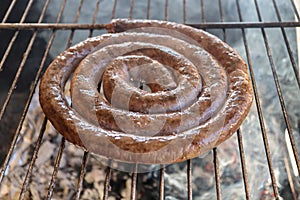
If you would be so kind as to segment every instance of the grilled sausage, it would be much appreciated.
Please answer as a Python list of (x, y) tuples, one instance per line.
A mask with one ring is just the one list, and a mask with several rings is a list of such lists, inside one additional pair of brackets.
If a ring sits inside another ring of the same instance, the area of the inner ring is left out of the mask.
[[(150, 20), (136, 20), (118, 19), (113, 21), (107, 26), (111, 33), (88, 39), (70, 48), (61, 54), (50, 64), (43, 77), (40, 84), (40, 101), (44, 112), (55, 128), (71, 142), (97, 154), (121, 161), (155, 164), (179, 162), (196, 156), (215, 147), (233, 134), (238, 128), (248, 113), (252, 100), (252, 91), (246, 64), (234, 50), (219, 39), (203, 31), (179, 24), (169, 22)], [(71, 92), (72, 106), (67, 103), (64, 93), (64, 84), (71, 78)], [(149, 86), (149, 92), (136, 86), (136, 82)]]

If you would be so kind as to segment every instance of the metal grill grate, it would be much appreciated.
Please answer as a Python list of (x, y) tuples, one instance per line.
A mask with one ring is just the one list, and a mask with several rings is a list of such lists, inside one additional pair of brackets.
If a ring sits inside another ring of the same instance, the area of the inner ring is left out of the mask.
[[(299, 14), (293, 0), (288, 1), (290, 11), (295, 15), (295, 20), (285, 20), (281, 13), (276, 0), (268, 1), (275, 13), (276, 18), (268, 21), (263, 19), (263, 11), (267, 8), (262, 8), (260, 1), (252, 0), (258, 20), (244, 22), (240, 0), (233, 1), (232, 9), (236, 9), (236, 18), (232, 21), (227, 21), (224, 16), (224, 7), (227, 2), (219, 0), (214, 2), (217, 8), (219, 19), (212, 22), (207, 19), (207, 6), (209, 1), (200, 1), (183, 0), (180, 4), (182, 18), (178, 21), (195, 27), (205, 29), (212, 32), (219, 31), (223, 41), (228, 41), (230, 34), (237, 32), (241, 35), (245, 57), (248, 63), (251, 78), (255, 97), (255, 109), (260, 126), (260, 132), (270, 177), (273, 194), (276, 199), (280, 199), (280, 193), (270, 146), (270, 137), (266, 123), (269, 113), (263, 111), (262, 104), (263, 96), (259, 91), (255, 69), (253, 58), (250, 45), (253, 38), (249, 39), (247, 32), (252, 30), (260, 32), (271, 72), (276, 90), (282, 115), (292, 150), (292, 158), (285, 153), (286, 169), (289, 179), (289, 183), (293, 199), (298, 195), (293, 183), (289, 160), (295, 158), (298, 175), (300, 171), (299, 155), (296, 148), (297, 142), (295, 138), (296, 134), (290, 118), (294, 121), (299, 119), (290, 116), (287, 107), (286, 99), (284, 95), (276, 65), (276, 58), (271, 48), (272, 44), (268, 32), (271, 28), (280, 30), (288, 56), (289, 61), (287, 66), (293, 70), (293, 84), (297, 84), (296, 91), (299, 95), (300, 79), (295, 50), (290, 46), (294, 42), (288, 36), (287, 32), (300, 26)], [(0, 172), (0, 185), (7, 172), (18, 140), (20, 136), (20, 132), (29, 108), (30, 103), (43, 70), (46, 66), (50, 50), (55, 45), (55, 38), (59, 32), (69, 32), (66, 49), (76, 42), (76, 34), (80, 31), (88, 31), (88, 36), (91, 37), (106, 27), (107, 18), (123, 17), (134, 18), (139, 3), (143, 2), (142, 11), (147, 19), (153, 19), (152, 12), (156, 9), (154, 5), (157, 1), (152, 0), (136, 2), (132, 0), (128, 1), (128, 9), (119, 9), (120, 1), (80, 1), (76, 12), (73, 21), (63, 20), (62, 16), (70, 4), (67, 0), (63, 0), (57, 14), (56, 20), (49, 22), (45, 20), (51, 0), (45, 1), (39, 17), (36, 21), (25, 21), (32, 14), (32, 8), (35, 4), (33, 0), (28, 0), (19, 22), (9, 22), (10, 16), (14, 14), (18, 1), (12, 0), (1, 18), (0, 31), (12, 31), (12, 35), (4, 48), (0, 64), (0, 75), (5, 70), (7, 61), (22, 32), (30, 32), (31, 36), (21, 58), (13, 79), (5, 93), (2, 104), (0, 106), (0, 125), (8, 113), (7, 108), (13, 100), (16, 86), (22, 83), (22, 73), (32, 50), (36, 39), (43, 32), (47, 32), (49, 36), (38, 68), (32, 76), (32, 83), (26, 95), (26, 102), (20, 112), (18, 122), (14, 128), (14, 135)], [(247, 154), (244, 148), (243, 131), (252, 127), (243, 127), (242, 130), (238, 130), (236, 134), (242, 173), (245, 199), (251, 199), (251, 190), (248, 177), (251, 172), (246, 161)], [(42, 143), (47, 122), (45, 117), (37, 140), (34, 144), (34, 149), (26, 175), (23, 179), (19, 199), (25, 199), (26, 192), (31, 183), (30, 178), (40, 147)], [(55, 183), (66, 141), (63, 137), (54, 163), (52, 176), (49, 183), (47, 199), (51, 199), (54, 191)], [(219, 168), (219, 156), (218, 149), (213, 149), (213, 163), (214, 169), (216, 198), (221, 199), (224, 192), (222, 188), (222, 179)], [(78, 176), (75, 199), (80, 199), (86, 166), (89, 161), (89, 153), (85, 151), (82, 159), (81, 168), (78, 172)], [(187, 192), (187, 199), (192, 199), (193, 195), (192, 167), (193, 160), (188, 160), (186, 164)], [(80, 21), (81, 9), (89, 4), (93, 4), (94, 11), (90, 21)], [(107, 168), (104, 186), (103, 199), (109, 199), (112, 168)], [(165, 195), (164, 190), (166, 186), (165, 179), (166, 167), (160, 169), (159, 186), (159, 199), (164, 199)], [(137, 199), (137, 188), (138, 174), (134, 172), (131, 176), (131, 199)], [(193, 9), (200, 11), (197, 19), (191, 22), (187, 19), (191, 8), (188, 3), (195, 2), (198, 6)], [(164, 4), (164, 16), (160, 19), (171, 20), (171, 8), (174, 2), (166, 0)], [(102, 10), (101, 5), (109, 3), (111, 10)], [(104, 13), (105, 18), (98, 21), (100, 12)], [(284, 140), (284, 132), (279, 130), (281, 139)]]

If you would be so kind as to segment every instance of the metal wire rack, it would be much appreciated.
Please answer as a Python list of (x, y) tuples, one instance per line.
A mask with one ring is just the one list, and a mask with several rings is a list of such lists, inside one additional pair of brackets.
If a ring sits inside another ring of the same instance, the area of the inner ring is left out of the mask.
[[(287, 30), (300, 27), (299, 13), (293, 0), (288, 1), (290, 11), (296, 16), (294, 20), (284, 20), (276, 0), (269, 1), (275, 12), (276, 18), (270, 21), (263, 20), (263, 11), (258, 0), (252, 1), (258, 21), (244, 21), (244, 17), (241, 9), (240, 0), (232, 1), (237, 14), (233, 21), (225, 21), (224, 12), (225, 1), (218, 0), (214, 1), (217, 8), (219, 21), (208, 22), (206, 18), (206, 12), (207, 1), (199, 0), (196, 9), (200, 11), (197, 20), (192, 23), (188, 20), (190, 0), (182, 0), (181, 7), (182, 18), (180, 22), (199, 28), (209, 30), (216, 30), (222, 32), (222, 39), (226, 42), (231, 30), (237, 30), (241, 36), (252, 82), (254, 93), (257, 116), (260, 124), (260, 131), (268, 167), (274, 198), (279, 200), (280, 194), (272, 158), (269, 137), (265, 122), (269, 114), (263, 112), (262, 105), (253, 64), (251, 51), (249, 45), (252, 41), (248, 39), (246, 32), (250, 29), (260, 31), (277, 93), (277, 96), (286, 128), (292, 152), (293, 158), (296, 162), (296, 168), (299, 175), (300, 169), (299, 155), (296, 147), (297, 143), (280, 82), (275, 60), (271, 48), (270, 37), (267, 32), (269, 28), (279, 29), (283, 38), (289, 61), (288, 67), (292, 68), (294, 78), (299, 94), (300, 80), (297, 59), (290, 44), (296, 41), (291, 41), (287, 34)], [(22, 73), (30, 53), (35, 46), (35, 40), (42, 31), (50, 34), (38, 68), (32, 76), (32, 83), (26, 94), (26, 101), (19, 115), (18, 122), (14, 130), (14, 134), (0, 172), (0, 186), (8, 168), (26, 116), (39, 79), (47, 63), (49, 52), (59, 31), (69, 31), (66, 47), (70, 47), (74, 42), (77, 31), (88, 31), (88, 37), (94, 36), (94, 32), (107, 28), (106, 22), (110, 21), (107, 16), (103, 23), (98, 22), (100, 10), (105, 1), (80, 1), (72, 22), (62, 22), (64, 12), (70, 2), (63, 0), (56, 17), (55, 21), (49, 22), (45, 21), (47, 10), (51, 0), (45, 0), (39, 18), (35, 21), (25, 21), (31, 14), (34, 0), (28, 0), (21, 14), (20, 22), (9, 22), (10, 17), (15, 11), (15, 7), (19, 2), (12, 0), (1, 17), (0, 31), (11, 31), (11, 37), (2, 47), (4, 49), (0, 64), (0, 72), (6, 68), (5, 64), (9, 58), (12, 50), (16, 44), (19, 36), (25, 32), (29, 32), (31, 36), (27, 43), (12, 81), (6, 91), (4, 99), (0, 108), (0, 123), (3, 123), (3, 119), (8, 112), (7, 107), (13, 100), (16, 86), (22, 81)], [(47, 120), (45, 117), (37, 140), (34, 145), (34, 149), (26, 175), (23, 179), (19, 199), (25, 199), (26, 192), (31, 183), (30, 178), (44, 136)], [(251, 198), (248, 176), (252, 170), (247, 168), (246, 156), (243, 139), (243, 130), (238, 130), (236, 134), (242, 173), (245, 200)], [(128, 1), (128, 9), (118, 9), (119, 0), (110, 1), (112, 9), (103, 11), (112, 19), (120, 16), (134, 18), (135, 4), (141, 3), (133, 0)], [(54, 163), (52, 176), (49, 183), (47, 199), (51, 199), (53, 193), (61, 159), (63, 154), (66, 141), (63, 137)], [(222, 199), (222, 190), (219, 166), (219, 156), (217, 147), (213, 152), (213, 160), (216, 194), (216, 199)], [(86, 166), (89, 161), (89, 152), (84, 152), (82, 159), (81, 168), (78, 174), (75, 199), (80, 199)], [(186, 161), (187, 195), (186, 199), (193, 199), (192, 179), (193, 160)], [(93, 4), (94, 11), (90, 21), (80, 21), (81, 9), (87, 4)], [(164, 199), (165, 178), (165, 166), (159, 170), (159, 199)], [(112, 169), (107, 167), (103, 195), (103, 199), (108, 199), (110, 191), (110, 182)], [(152, 19), (152, 15), (154, 0), (143, 1), (145, 18)], [(131, 178), (131, 199), (137, 199), (136, 191), (138, 179), (137, 173), (132, 173)], [(163, 9), (164, 13), (163, 20), (170, 20), (170, 6), (175, 2), (165, 0)], [(290, 180), (290, 186), (294, 199), (297, 195), (294, 186)], [(288, 177), (292, 176), (290, 172), (287, 167)], [(284, 138), (284, 132), (280, 135)]]

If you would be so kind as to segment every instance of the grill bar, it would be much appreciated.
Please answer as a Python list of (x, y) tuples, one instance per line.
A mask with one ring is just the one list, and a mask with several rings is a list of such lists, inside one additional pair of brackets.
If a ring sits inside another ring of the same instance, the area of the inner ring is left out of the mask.
[(187, 160), (187, 188), (188, 200), (192, 200), (192, 160)]
[(204, 2), (205, 1), (201, 0), (200, 4), (201, 2), (201, 18), (203, 23), (205, 23), (206, 19), (205, 20), (204, 7)]
[[(251, 70), (250, 70), (252, 75), (251, 76), (253, 87), (254, 94), (256, 102), (257, 109), (260, 123), (262, 134), (264, 146), (268, 164), (269, 168), (269, 172), (272, 180), (272, 184), (274, 192), (277, 198), (278, 198), (278, 190), (275, 177), (274, 168), (271, 159), (270, 146), (269, 148), (268, 138), (266, 130), (262, 112), (261, 107), (261, 105), (259, 101), (259, 97), (256, 84), (254, 77), (254, 73), (251, 65)], [(247, 56), (249, 68), (250, 66), (250, 57), (248, 57), (249, 55)], [(243, 30), (244, 43), (246, 39), (244, 31)], [(245, 48), (248, 49), (248, 46), (247, 48), (245, 44)]]
[(293, 198), (294, 199), (296, 200), (297, 198), (297, 194), (295, 188), (295, 184), (294, 186), (293, 179), (291, 173), (290, 167), (289, 165), (288, 156), (286, 151), (284, 151), (284, 162), (286, 169), (287, 175), (291, 190)]
[(165, 0), (165, 19), (167, 22), (168, 18), (168, 0)]
[[(34, 87), (37, 83), (37, 78), (40, 74), (41, 70), (45, 64), (46, 58), (53, 43), (55, 37), (56, 31), (54, 29), (51, 35), (45, 52), (40, 66), (40, 70), (37, 74)], [(55, 171), (56, 170), (54, 170), (50, 181), (47, 195), (47, 199), (51, 199), (53, 193), (54, 183), (54, 176), (56, 176)], [(58, 164), (61, 157), (65, 142), (64, 141), (64, 137), (61, 142), (57, 157), (55, 162), (55, 166)], [(61, 20), (62, 14), (65, 8), (66, 2), (66, 0), (64, 0), (62, 3), (61, 7), (56, 20), (57, 24)], [(43, 124), (42, 129), (44, 129), (46, 125), (44, 125)], [(32, 93), (34, 91), (33, 89)]]
[[(245, 152), (243, 146), (242, 136), (240, 128), (237, 131), (238, 144), (239, 148), (240, 158), (242, 171), (245, 194), (247, 200), (250, 199), (250, 195), (248, 182), (248, 178), (246, 165), (245, 158)], [(241, 9), (240, 8), (239, 2), (240, 1), (236, 0), (237, 9), (238, 17), (239, 15), (239, 20), (242, 21)], [(248, 51), (248, 45), (246, 40), (242, 41), (244, 42), (245, 47)], [(226, 32), (224, 28), (224, 39), (226, 42)], [(243, 36), (244, 38), (245, 32), (244, 34), (244, 29), (242, 29)], [(247, 53), (246, 51), (247, 58), (250, 58)], [(222, 21), (222, 15), (220, 12), (221, 19)]]
[[(46, 61), (47, 56), (51, 47), (53, 43), (56, 32), (54, 29), (51, 35), (46, 49), (43, 57), (33, 85), (34, 86), (31, 90), (30, 95), (24, 110), (23, 114), (24, 116), (27, 111), (36, 86), (38, 81), (38, 76), (39, 78), (42, 69)], [(53, 193), (54, 183), (54, 177), (55, 177), (57, 173), (58, 172), (54, 170), (50, 181), (47, 195), (47, 199), (51, 199)], [(55, 166), (59, 164), (59, 161), (61, 157), (62, 151), (64, 147), (64, 140), (63, 138), (58, 152), (58, 156), (55, 162)], [(24, 120), (24, 119), (23, 115), (19, 125), (20, 128), (18, 128), (14, 138), (12, 147), (14, 148), (15, 146), (16, 141), (20, 132), (21, 127)], [(60, 8), (56, 21), (58, 23), (60, 20), (66, 4), (66, 0), (64, 0)], [(41, 133), (44, 132), (44, 131), (46, 127), (46, 123), (43, 123), (41, 129)], [(11, 155), (13, 151), (10, 151), (7, 156), (6, 161), (10, 160)], [(9, 162), (4, 163), (3, 168), (7, 168), (7, 164)], [(46, 118), (43, 120), (47, 121)]]
[(282, 21), (280, 13), (277, 5), (275, 0), (272, 0), (273, 5), (275, 9), (276, 15), (279, 22), (281, 22)]
[[(239, 128), (237, 131), (238, 144), (240, 156), (241, 165), (243, 178), (244, 188), (245, 192), (245, 196), (247, 200), (250, 199), (250, 195), (249, 188), (247, 171), (245, 157), (245, 152), (243, 147), (241, 131)], [(224, 18), (222, 10), (222, 4), (221, 0), (218, 1), (219, 5), (219, 10), (220, 18), (221, 22), (224, 22)], [(224, 28), (222, 29), (223, 33), (223, 37), (225, 42), (226, 42), (226, 29)], [(238, 11), (238, 13), (242, 13), (239, 11), (239, 7), (237, 7)]]
[(275, 83), (278, 95), (282, 109), (284, 117), (287, 127), (293, 150), (295, 158), (297, 162), (297, 167), (299, 172), (300, 172), (299, 163), (299, 158), (297, 152), (296, 146), (290, 123), (288, 117), (287, 113), (286, 108), (282, 94), (281, 88), (279, 82), (277, 73), (275, 69), (275, 65), (273, 60), (273, 56), (272, 56), (269, 44), (266, 33), (264, 29), (262, 29), (262, 33), (264, 38), (265, 45), (266, 47), (269, 60)]
[[(269, 60), (270, 65), (275, 83), (279, 99), (283, 114), (284, 118), (287, 128), (291, 143), (294, 155), (296, 160), (298, 171), (299, 173), (300, 171), (299, 162), (300, 164), (299, 156), (297, 152), (296, 145), (289, 119), (288, 117), (286, 108), (282, 93), (282, 91), (279, 83), (278, 76), (276, 71), (275, 66), (268, 39), (264, 28), (261, 29), (264, 40), (267, 53)], [(262, 21), (262, 20), (259, 8), (260, 7), (256, 6), (258, 15), (260, 21)], [(257, 5), (257, 0), (255, 0), (255, 1)]]
[(186, 23), (187, 16), (186, 15), (186, 0), (183, 0), (183, 23)]
[(281, 29), (283, 36), (286, 46), (286, 47), (288, 51), (289, 57), (292, 64), (292, 68), (293, 68), (297, 83), (298, 83), (298, 87), (300, 88), (300, 77), (297, 67), (297, 65), (294, 58), (293, 53), (290, 47), (286, 33), (284, 28), (282, 26)]
[[(31, 48), (33, 44), (37, 34), (37, 30), (32, 37), (24, 54), (21, 63), (18, 68), (17, 72), (15, 76), (12, 84), (8, 92), (4, 102), (1, 109), (0, 114), (0, 120), (1, 120), (3, 116), (8, 104), (14, 90), (16, 86), (18, 80), (25, 65), (25, 63), (31, 50)], [(6, 57), (1, 61), (3, 61), (8, 57)]]
[[(110, 183), (112, 170), (110, 166), (111, 162), (109, 161), (108, 167), (106, 169), (106, 175), (104, 184), (103, 199), (104, 200), (108, 200), (109, 194), (109, 192), (111, 189)], [(111, 14), (111, 19), (113, 19), (115, 15), (117, 3), (117, 0), (114, 0), (114, 3), (113, 8)], [(129, 15), (133, 15), (132, 14), (131, 10)], [(131, 1), (131, 4), (132, 6), (133, 1)], [(131, 9), (132, 9), (134, 8), (131, 6), (132, 7)], [(96, 13), (96, 10), (95, 11)]]
[[(219, 166), (218, 159), (217, 148), (214, 148), (212, 151), (213, 155), (213, 159), (214, 173), (215, 182), (216, 192), (217, 200), (220, 200), (221, 198), (221, 186), (220, 179)], [(204, 2), (205, 1), (201, 0), (201, 14), (202, 22), (205, 23), (206, 23), (205, 11), (205, 7)], [(206, 30), (205, 28), (204, 30)]]
[(86, 151), (85, 151), (82, 159), (81, 168), (77, 184), (75, 196), (75, 199), (78, 200), (80, 199), (80, 195), (82, 190), (83, 183), (85, 172), (86, 166), (88, 161), (89, 153)]
[[(250, 75), (251, 78), (254, 95), (257, 109), (259, 118), (260, 125), (262, 133), (263, 141), (266, 155), (269, 168), (269, 172), (271, 177), (274, 194), (276, 198), (279, 198), (279, 194), (277, 185), (273, 166), (271, 158), (270, 147), (269, 149), (268, 139), (265, 126), (263, 117), (257, 88), (252, 65), (252, 62), (248, 45), (244, 28), (242, 28), (242, 34), (248, 63)], [(240, 8), (239, 0), (236, 0), (236, 4), (238, 9), (239, 19), (241, 21), (243, 21)], [(256, 4), (256, 8), (257, 6), (257, 2), (254, 0)]]
[[(51, 199), (52, 198), (55, 182), (56, 177), (58, 172), (58, 170), (63, 152), (65, 145), (65, 139), (66, 138), (62, 137), (59, 150), (56, 158), (54, 167), (51, 179), (47, 193), (47, 199)], [(81, 0), (78, 7), (74, 20), (74, 23), (77, 23), (80, 15), (81, 7), (82, 9), (83, 0)], [(70, 47), (72, 43), (73, 35), (74, 37), (74, 31), (76, 30), (71, 30), (71, 32), (69, 36), (67, 44), (66, 49)], [(65, 3), (64, 1), (62, 6), (64, 9), (66, 1)], [(84, 163), (84, 161), (81, 162)], [(77, 181), (80, 182), (80, 180)]]
[[(80, 0), (80, 3), (78, 9), (77, 9), (74, 21), (75, 24), (78, 23), (78, 20), (80, 16), (80, 12), (82, 7), (83, 1), (84, 0)], [(69, 37), (66, 47), (67, 50), (72, 44), (72, 42), (74, 35), (75, 30), (73, 29), (72, 29), (70, 34)]]
[[(82, 159), (81, 168), (77, 184), (75, 196), (75, 199), (78, 200), (80, 199), (80, 197), (83, 185), (84, 177), (86, 170), (86, 166), (88, 161), (89, 153), (90, 152), (84, 151), (84, 154)], [(100, 2), (100, 0), (98, 0), (96, 3), (95, 10), (93, 15), (92, 24), (95, 24), (96, 22), (97, 15), (99, 10)], [(89, 37), (92, 37), (93, 33), (93, 29), (91, 29), (89, 33)]]
[[(186, 161), (187, 165), (187, 198), (188, 200), (192, 200), (193, 196), (192, 198), (192, 159), (191, 161), (190, 159)], [(183, 18), (184, 24), (186, 21), (186, 0), (184, 0), (183, 5), (184, 10)]]
[(55, 181), (58, 171), (58, 170), (60, 163), (64, 148), (65, 148), (65, 139), (66, 138), (62, 137), (59, 149), (57, 156), (55, 160), (54, 168), (52, 174), (48, 189), (47, 194), (47, 198), (45, 199), (51, 199), (53, 195), (53, 191), (55, 186)]
[[(220, 21), (223, 22), (224, 22), (224, 17), (222, 8), (222, 4), (221, 0), (218, 0), (219, 7)], [(223, 38), (226, 43), (226, 32), (225, 28), (222, 29), (223, 33)]]
[[(114, 0), (114, 3), (111, 16), (111, 19), (114, 19), (115, 17), (116, 8), (117, 4), (117, 0)], [(104, 27), (99, 27), (102, 28), (106, 28)], [(92, 27), (91, 26), (91, 28), (92, 28)], [(93, 29), (94, 29), (94, 28), (93, 27)]]
[(217, 148), (214, 148), (213, 151), (213, 161), (214, 165), (215, 179), (216, 188), (217, 200), (221, 200), (221, 186), (220, 175), (219, 166), (218, 155)]
[[(99, 10), (100, 4), (100, 0), (98, 0), (96, 3), (95, 10), (93, 15), (92, 24), (95, 24), (96, 23), (97, 15)], [(93, 29), (90, 29), (89, 36), (90, 37), (92, 37), (93, 33)]]
[(245, 152), (244, 150), (242, 136), (241, 131), (242, 130), (238, 129), (237, 134), (239, 148), (240, 156), (242, 171), (243, 179), (245, 194), (246, 199), (249, 200), (250, 198), (250, 194), (248, 180), (248, 175), (246, 165), (245, 156)]
[(148, 0), (147, 5), (147, 19), (151, 18), (150, 17), (150, 12), (151, 0)]
[(294, 0), (290, 0), (292, 7), (298, 21), (300, 21), (300, 18), (299, 13), (296, 7)]
[(131, 0), (130, 3), (130, 8), (129, 19), (132, 19), (133, 15), (134, 4), (134, 0)]
[[(108, 29), (109, 24), (86, 24), (64, 23), (44, 23), (40, 24), (36, 23), (0, 23), (0, 29), (23, 30), (36, 30), (34, 29), (43, 30), (72, 30), (99, 29)], [(221, 22), (208, 22), (199, 24), (189, 23), (185, 24), (200, 29), (229, 29), (252, 28), (267, 28), (290, 27), (296, 27), (300, 26), (300, 22), (291, 21), (285, 22), (242, 22), (241, 23), (227, 22), (219, 23)], [(112, 13), (115, 13), (114, 9)]]
[[(5, 52), (0, 63), (0, 71), (2, 71), (3, 66), (9, 54), (14, 43), (16, 39), (19, 34), (19, 31), (16, 31), (9, 44), (8, 47), (7, 47)], [(33, 0), (30, 0), (23, 14), (21, 20), (20, 18), (20, 23), (23, 23), (25, 20), (28, 14), (33, 2)], [(0, 116), (0, 120), (1, 120), (3, 112), (1, 110)]]
[[(216, 192), (217, 200), (220, 200), (221, 198), (221, 184), (220, 177), (219, 166), (218, 157), (217, 148), (214, 148), (212, 151), (213, 155), (213, 159), (214, 173), (215, 182)], [(201, 0), (201, 12), (202, 22), (205, 23), (206, 23), (205, 11), (205, 7), (204, 2), (205, 1)], [(220, 7), (219, 11), (219, 13), (221, 9)], [(204, 30), (206, 30), (205, 28)]]
[(159, 194), (159, 198), (160, 200), (164, 200), (165, 199), (164, 196), (164, 187), (165, 183), (164, 179), (165, 173), (165, 166), (162, 166), (161, 170), (160, 168), (160, 181)]
[[(281, 29), (282, 33), (285, 43), (292, 65), (295, 75), (297, 83), (298, 83), (298, 87), (300, 88), (300, 77), (296, 64), (294, 57), (289, 44), (285, 29), (282, 26)], [(275, 0), (272, 0), (276, 13), (278, 21), (282, 21), (281, 17), (277, 4)]]
[[(42, 139), (44, 135), (45, 128), (42, 128), (40, 131), (38, 139), (35, 145), (34, 151), (28, 168), (21, 190), (19, 198), (19, 200), (21, 200), (25, 198), (25, 193), (26, 195), (27, 188), (29, 184), (29, 180), (31, 175), (34, 164), (37, 158), (38, 153), (41, 143)], [(45, 127), (47, 122), (47, 119), (44, 118), (42, 125), (42, 127)]]
[(103, 200), (107, 200), (108, 198), (108, 193), (110, 189), (110, 185), (111, 173), (111, 168), (109, 167), (107, 167), (106, 171), (106, 175), (104, 185)]
[(11, 1), (11, 3), (3, 19), (2, 18), (2, 23), (5, 23), (7, 20), (14, 6), (15, 6), (16, 0), (12, 0), (14, 1)]
[[(135, 164), (131, 178), (131, 193), (130, 200), (136, 200), (138, 198), (137, 195), (137, 182), (138, 176), (137, 174), (138, 164)], [(132, 14), (134, 2), (134, 0), (131, 0), (130, 11), (129, 16), (130, 20), (132, 18)], [(143, 87), (141, 86), (140, 86), (141, 88)]]
[[(32, 85), (33, 86), (30, 90), (30, 93), (26, 103), (22, 114), (16, 131), (14, 135), (13, 139), (11, 143), (10, 148), (7, 154), (4, 162), (1, 169), (0, 176), (0, 185), (2, 181), (4, 176), (5, 171), (7, 168), (13, 152), (15, 148), (16, 144), (17, 141), (20, 134), (20, 131), (30, 104), (32, 98), (40, 75), (43, 67), (46, 61), (47, 56), (52, 45), (55, 34), (55, 30), (54, 30), (50, 38), (46, 49), (39, 68), (36, 75), (35, 79)], [(64, 8), (64, 5), (62, 5), (60, 13), (58, 15), (57, 19), (57, 23), (58, 23), (62, 15), (62, 12)], [(65, 2), (67, 0), (63, 1)]]
[[(243, 178), (244, 187), (245, 195), (246, 199), (249, 200), (250, 198), (250, 194), (248, 180), (248, 174), (246, 164), (244, 147), (243, 146), (242, 136), (240, 128), (239, 128), (236, 133), (237, 135), (238, 143), (240, 158), (241, 165)], [(221, 22), (225, 21), (224, 20), (224, 18), (222, 10), (222, 5), (221, 0), (219, 0), (219, 6)], [(241, 12), (238, 0), (236, 3), (237, 5), (237, 11), (238, 13), (240, 19), (241, 17)], [(223, 29), (223, 34), (224, 40), (226, 43), (226, 29)], [(246, 43), (245, 44), (246, 46)]]
[(137, 187), (137, 166), (138, 168), (137, 163), (134, 168), (134, 172), (132, 173), (131, 182), (131, 193), (130, 200), (134, 200), (137, 199), (137, 191), (136, 193)]
[[(17, 72), (15, 76), (12, 84), (8, 92), (7, 97), (6, 97), (1, 110), (0, 113), (0, 120), (2, 119), (3, 115), (8, 104), (14, 89), (15, 89), (17, 82), (19, 78), (27, 60), (29, 54), (31, 50), (38, 33), (39, 32), (35, 31), (32, 36), (27, 46), (27, 48), (24, 54), (21, 62), (18, 68)], [(45, 15), (46, 10), (49, 4), (49, 0), (47, 0), (44, 6), (41, 14), (38, 20), (38, 23), (41, 23)], [(15, 41), (18, 35), (19, 34), (15, 34), (13, 39), (11, 41), (11, 46), (10, 46), (7, 54), (3, 56), (3, 58), (2, 60), (4, 65), (4, 63), (9, 53), (11, 48)], [(2, 66), (0, 62), (0, 70), (1, 72), (1, 68), (3, 65)]]

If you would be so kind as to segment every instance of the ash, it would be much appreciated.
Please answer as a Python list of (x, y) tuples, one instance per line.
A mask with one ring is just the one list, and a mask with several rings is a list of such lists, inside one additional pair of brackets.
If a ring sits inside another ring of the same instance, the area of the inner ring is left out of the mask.
[[(299, 177), (292, 166), (293, 157), (288, 150), (288, 141), (285, 136), (286, 132), (286, 126), (275, 85), (262, 34), (261, 29), (247, 29), (246, 34), (263, 116), (273, 166), (277, 185), (282, 199), (299, 199), (300, 190)], [(274, 199), (272, 186), (267, 159), (261, 132), (261, 128), (255, 101), (253, 104), (250, 113), (241, 127), (249, 186), (250, 199), (257, 199), (261, 200)], [(12, 159), (0, 189), (0, 199), (17, 199), (19, 194), (32, 154), (39, 132), (43, 115), (36, 94), (33, 99), (25, 121)], [(299, 127), (300, 123), (300, 93), (282, 35), (281, 28), (266, 28), (266, 34), (278, 77), (289, 119), (298, 149), (300, 149)], [(237, 135), (236, 134), (217, 148), (221, 186), (222, 199), (245, 199), (245, 193)], [(27, 193), (27, 199), (44, 199), (47, 194), (55, 160), (62, 137), (48, 124), (33, 171)], [(53, 199), (73, 199), (80, 170), (83, 151), (67, 142), (60, 165), (53, 194)], [(214, 172), (213, 154), (211, 152), (192, 160), (192, 177), (193, 199), (199, 200), (216, 199), (216, 187)], [(94, 156), (90, 155), (85, 174), (81, 199), (102, 199), (106, 167)], [(185, 162), (166, 166), (165, 172), (165, 200), (187, 199), (187, 177), (186, 170), (187, 166)], [(139, 199), (159, 199), (159, 180), (160, 172), (156, 170), (149, 173), (138, 174), (137, 194)], [(109, 199), (130, 199), (131, 174), (112, 169), (111, 187)], [(226, 41), (241, 54), (243, 58), (247, 61), (241, 30), (237, 29), (226, 29)], [(187, 23), (199, 23), (200, 14), (200, 1), (187, 2)], [(221, 21), (218, 12), (218, 1), (205, 1), (205, 21)], [(252, 1), (240, 1), (244, 21), (259, 21)], [(273, 21), (277, 19), (271, 1), (259, 0), (259, 5), (261, 9), (263, 21)], [(182, 1), (175, 0), (170, 2), (169, 17), (170, 21), (182, 22)], [(235, 2), (230, 0), (223, 3), (224, 21), (238, 21)], [(65, 41), (70, 32), (60, 32), (55, 39), (54, 46), (50, 51), (52, 58), (65, 49), (65, 44), (61, 41)], [(107, 23), (110, 18), (112, 1), (101, 1), (98, 23)], [(283, 20), (294, 21), (294, 16), (289, 1), (277, 1)], [(151, 10), (150, 19), (164, 19), (164, 1), (152, 0), (151, 4), (156, 7)], [(296, 31), (292, 28), (285, 28), (294, 57), (297, 63)], [(128, 17), (130, 1), (118, 1), (116, 17)], [(135, 1), (134, 18), (145, 18), (146, 3)], [(70, 3), (68, 10), (64, 13), (63, 22), (72, 22), (74, 12), (77, 8), (77, 3)], [(84, 6), (82, 10), (82, 16), (79, 21), (87, 23), (91, 22), (91, 6)], [(55, 0), (51, 5), (52, 12), (48, 14), (47, 21), (52, 22), (59, 5), (59, 0)], [(88, 37), (86, 33), (76, 32), (74, 39), (75, 43)], [(214, 29), (209, 31), (224, 40), (222, 30)], [(38, 2), (35, 6), (38, 11), (42, 9)], [(42, 33), (40, 38), (47, 37), (47, 33)], [(287, 178), (289, 171), (291, 178)]]

